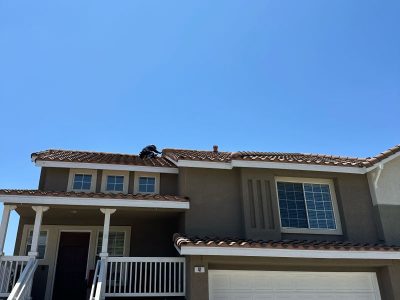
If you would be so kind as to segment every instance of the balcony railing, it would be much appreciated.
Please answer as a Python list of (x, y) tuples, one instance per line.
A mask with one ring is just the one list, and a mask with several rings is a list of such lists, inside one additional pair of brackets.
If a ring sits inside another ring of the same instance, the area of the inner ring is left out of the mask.
[(8, 297), (13, 289), (25, 268), (28, 262), (29, 258), (28, 256), (0, 256), (0, 297)]
[(165, 297), (170, 296), (185, 296), (185, 258), (179, 257), (110, 257), (98, 263), (95, 272), (96, 273), (90, 299), (100, 299), (106, 297), (110, 297), (159, 296)]

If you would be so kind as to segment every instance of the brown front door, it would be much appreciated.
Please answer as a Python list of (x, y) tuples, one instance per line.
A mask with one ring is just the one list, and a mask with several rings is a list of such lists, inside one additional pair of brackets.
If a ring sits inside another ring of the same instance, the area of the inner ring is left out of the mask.
[(90, 237), (90, 233), (72, 232), (62, 232), (60, 238), (57, 262), (53, 295), (54, 300), (72, 299), (77, 300), (86, 300), (86, 291), (87, 287), (86, 278), (86, 273), (88, 253)]

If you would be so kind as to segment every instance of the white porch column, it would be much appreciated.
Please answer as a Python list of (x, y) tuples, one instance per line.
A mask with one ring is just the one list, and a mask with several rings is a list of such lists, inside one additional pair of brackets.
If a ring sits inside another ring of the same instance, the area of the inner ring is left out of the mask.
[(115, 209), (105, 208), (101, 208), (100, 211), (105, 214), (104, 219), (103, 236), (102, 243), (102, 247), (101, 252), (99, 255), (101, 258), (106, 257), (108, 257), (108, 240), (109, 236), (110, 218), (111, 214), (112, 214), (117, 210)]
[(0, 228), (0, 256), (3, 256), (4, 254), (4, 247), (7, 231), (9, 220), (10, 215), (11, 211), (15, 209), (17, 207), (14, 205), (4, 205), (4, 207), (1, 221)]
[(40, 234), (40, 229), (42, 221), (43, 213), (49, 209), (49, 207), (43, 206), (32, 206), (32, 208), (36, 213), (32, 238), (32, 242), (30, 252), (28, 252), (28, 256), (33, 257), (37, 257), (38, 255), (37, 249), (38, 247), (38, 241)]

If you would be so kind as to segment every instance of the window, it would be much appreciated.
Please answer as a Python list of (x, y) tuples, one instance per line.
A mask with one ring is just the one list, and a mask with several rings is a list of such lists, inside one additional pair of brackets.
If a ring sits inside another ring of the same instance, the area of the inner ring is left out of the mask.
[(90, 190), (91, 188), (92, 175), (84, 174), (75, 174), (74, 179), (73, 186), (73, 190)]
[(124, 176), (107, 176), (107, 183), (106, 190), (109, 191), (118, 191), (122, 192), (123, 190), (124, 180)]
[(160, 192), (160, 173), (146, 172), (135, 172), (134, 185), (134, 193), (151, 194), (159, 194)]
[(95, 192), (96, 188), (97, 176), (97, 170), (89, 169), (70, 169), (69, 172), (68, 184), (67, 191), (86, 192)]
[(139, 177), (139, 192), (142, 193), (154, 193), (155, 191), (155, 177)]
[[(108, 252), (109, 256), (117, 256), (122, 257), (124, 254), (125, 233), (126, 232), (109, 232), (108, 248)], [(98, 236), (97, 247), (97, 254), (100, 254), (101, 252), (102, 245), (103, 233), (104, 232), (100, 231)]]
[(281, 224), (284, 229), (306, 229), (308, 233), (328, 233), (341, 233), (340, 225), (335, 217), (338, 213), (335, 200), (333, 196), (331, 185), (329, 182), (318, 182), (282, 181), (277, 181), (277, 187), (278, 193)]
[[(37, 258), (39, 259), (43, 259), (45, 255), (47, 239), (47, 231), (40, 231), (40, 234), (38, 240), (38, 253), (39, 253)], [(33, 232), (33, 230), (30, 230), (28, 236), (26, 244), (26, 248), (25, 255), (28, 255), (28, 252), (30, 252), (31, 248)]]

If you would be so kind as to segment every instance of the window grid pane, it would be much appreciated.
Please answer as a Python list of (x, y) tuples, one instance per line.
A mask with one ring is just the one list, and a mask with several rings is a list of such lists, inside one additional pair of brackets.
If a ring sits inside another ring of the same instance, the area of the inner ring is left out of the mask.
[[(124, 250), (125, 234), (124, 232), (109, 232), (108, 249), (108, 254), (111, 256), (115, 256), (122, 257), (123, 255)], [(101, 253), (102, 243), (103, 233), (99, 231), (97, 246), (97, 254)]]
[(278, 182), (278, 191), (280, 210), (282, 227), (308, 228), (307, 214), (305, 205), (303, 189), (301, 183)]
[(336, 223), (335, 221), (329, 185), (325, 184), (308, 184), (308, 183), (304, 185), (305, 196), (309, 219), (310, 228), (315, 229), (336, 229)]
[(123, 191), (123, 186), (124, 176), (107, 176), (107, 180), (106, 189), (108, 191)]
[(142, 193), (154, 193), (155, 191), (155, 178), (153, 177), (140, 177), (139, 180), (139, 192)]
[[(47, 235), (47, 231), (40, 231), (40, 232), (38, 240), (38, 250), (37, 248), (38, 254), (38, 259), (43, 259), (45, 255), (46, 247)], [(27, 240), (26, 244), (25, 255), (27, 255), (31, 248), (33, 232), (34, 231), (30, 230)]]
[(337, 229), (336, 224), (329, 184), (323, 184), (297, 183), (285, 182), (277, 182), (281, 222), (282, 227), (291, 228), (329, 229)]
[(75, 174), (74, 178), (73, 187), (74, 190), (90, 190), (91, 185), (92, 175), (84, 174)]

